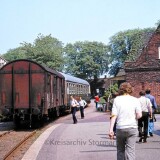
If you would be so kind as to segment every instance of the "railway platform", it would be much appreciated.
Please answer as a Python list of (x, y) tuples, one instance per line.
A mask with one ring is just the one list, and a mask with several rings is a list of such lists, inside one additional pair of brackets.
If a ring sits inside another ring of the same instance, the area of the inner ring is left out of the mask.
[[(72, 118), (70, 114), (64, 120), (60, 119), (57, 123), (45, 131), (32, 145), (25, 154), (21, 160), (81, 160), (79, 159), (88, 160), (99, 160), (101, 159), (116, 160), (116, 140), (110, 140), (108, 136), (109, 124), (109, 112), (97, 112), (95, 109), (94, 103), (92, 103), (91, 106), (85, 109), (85, 119), (80, 119), (80, 115), (81, 114), (77, 113), (78, 120), (78, 124), (72, 124)], [(157, 120), (155, 123), (155, 131), (153, 137), (149, 137), (147, 143), (138, 143), (139, 137), (137, 137), (136, 150), (136, 160), (145, 160), (143, 159), (152, 160), (158, 160), (160, 156), (160, 115), (156, 115)]]

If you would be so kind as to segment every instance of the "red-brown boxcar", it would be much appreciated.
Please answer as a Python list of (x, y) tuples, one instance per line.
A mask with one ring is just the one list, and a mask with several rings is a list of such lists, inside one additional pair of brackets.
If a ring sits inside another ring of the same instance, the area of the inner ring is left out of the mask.
[(50, 69), (30, 60), (16, 60), (6, 64), (6, 65), (1, 68), (0, 73), (0, 108), (1, 112), (5, 115), (13, 115), (14, 120), (17, 125), (23, 120), (27, 120), (31, 123), (36, 116), (37, 119), (41, 119), (46, 116), (52, 116), (55, 112), (59, 117), (59, 112), (60, 108), (64, 106), (64, 88), (65, 82), (63, 75), (54, 70)]

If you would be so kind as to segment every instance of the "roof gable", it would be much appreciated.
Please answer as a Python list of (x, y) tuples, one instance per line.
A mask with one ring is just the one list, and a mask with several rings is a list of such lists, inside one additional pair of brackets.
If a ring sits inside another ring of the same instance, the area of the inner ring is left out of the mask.
[(153, 34), (148, 35), (148, 38), (146, 40), (145, 45), (136, 61), (132, 62), (125, 62), (125, 70), (140, 69), (144, 70), (147, 69), (152, 69), (150, 68), (154, 69), (156, 68), (159, 69), (160, 67), (160, 60), (158, 56), (159, 56), (158, 49), (159, 46), (160, 48), (160, 25), (159, 25)]

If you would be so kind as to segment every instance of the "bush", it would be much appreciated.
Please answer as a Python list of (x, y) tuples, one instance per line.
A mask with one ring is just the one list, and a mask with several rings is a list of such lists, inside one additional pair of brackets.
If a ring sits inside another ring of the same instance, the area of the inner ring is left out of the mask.
[(102, 103), (106, 103), (106, 100), (102, 97), (101, 96), (99, 103), (104, 104)]
[(107, 102), (107, 100), (109, 96), (109, 99), (112, 94), (113, 93), (117, 92), (118, 90), (118, 84), (116, 83), (112, 85), (106, 90), (104, 96), (103, 97)]

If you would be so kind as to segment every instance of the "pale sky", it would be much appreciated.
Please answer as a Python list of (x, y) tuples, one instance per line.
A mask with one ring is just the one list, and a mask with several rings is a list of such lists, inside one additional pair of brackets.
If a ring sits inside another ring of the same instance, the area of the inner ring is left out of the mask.
[(43, 34), (45, 36), (51, 34), (55, 38), (63, 42), (64, 44), (69, 43), (74, 43), (77, 41), (97, 41), (106, 44), (108, 43), (110, 37), (117, 33), (117, 32), (122, 31), (129, 29), (155, 27), (155, 23), (160, 19), (160, 0), (0, 0), (0, 54), (4, 54), (10, 49), (19, 47), (21, 42), (33, 43), (37, 37), (39, 33)]

